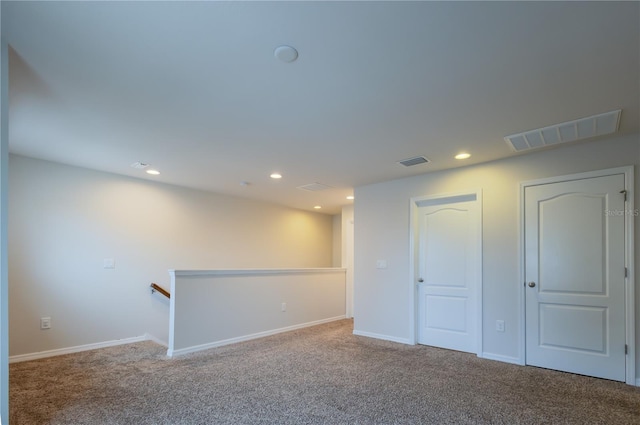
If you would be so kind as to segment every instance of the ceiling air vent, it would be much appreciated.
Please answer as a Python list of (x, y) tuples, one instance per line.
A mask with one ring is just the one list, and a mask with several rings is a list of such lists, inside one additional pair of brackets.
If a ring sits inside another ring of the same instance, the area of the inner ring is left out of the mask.
[(131, 166), (132, 168), (139, 169), (144, 169), (148, 167), (149, 165), (149, 164), (138, 161), (139, 162), (132, 163)]
[(406, 167), (415, 166), (415, 165), (424, 164), (430, 162), (426, 157), (422, 156), (418, 156), (418, 157), (409, 158), (404, 160), (398, 161), (398, 163)]
[(324, 190), (329, 189), (332, 187), (330, 186), (319, 183), (315, 182), (317, 183), (313, 183), (300, 186), (296, 187), (299, 189), (315, 192)]
[(518, 152), (550, 146), (562, 143), (571, 142), (613, 133), (618, 130), (621, 110), (614, 111), (588, 117), (522, 133), (506, 136), (504, 139), (514, 151)]

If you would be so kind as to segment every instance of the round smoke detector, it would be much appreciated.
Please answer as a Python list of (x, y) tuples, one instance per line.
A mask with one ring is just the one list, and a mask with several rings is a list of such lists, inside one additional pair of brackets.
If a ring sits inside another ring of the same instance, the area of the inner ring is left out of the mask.
[(278, 47), (274, 51), (274, 56), (278, 59), (284, 62), (292, 62), (296, 60), (298, 56), (298, 53), (296, 49), (290, 46), (283, 45)]

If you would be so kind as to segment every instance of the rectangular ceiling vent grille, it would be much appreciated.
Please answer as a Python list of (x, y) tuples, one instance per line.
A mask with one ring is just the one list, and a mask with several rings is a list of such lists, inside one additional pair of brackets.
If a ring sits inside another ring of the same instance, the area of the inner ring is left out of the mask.
[(414, 166), (416, 165), (428, 163), (429, 161), (426, 157), (422, 156), (418, 156), (418, 157), (409, 158), (404, 160), (398, 161), (398, 163), (406, 167)]
[(296, 187), (299, 189), (316, 192), (326, 190), (331, 188), (331, 186), (325, 185), (321, 183), (313, 183), (300, 186)]
[(514, 151), (519, 152), (555, 145), (561, 143), (571, 142), (613, 133), (618, 130), (621, 110), (609, 112), (551, 126), (505, 137), (504, 139)]

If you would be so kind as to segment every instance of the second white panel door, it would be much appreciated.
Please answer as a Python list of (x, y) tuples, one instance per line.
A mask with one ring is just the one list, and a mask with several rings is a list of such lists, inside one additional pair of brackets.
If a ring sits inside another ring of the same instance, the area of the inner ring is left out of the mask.
[(625, 271), (625, 182), (621, 174), (526, 187), (525, 202), (526, 330), (526, 364), (620, 381), (624, 381), (626, 376)]

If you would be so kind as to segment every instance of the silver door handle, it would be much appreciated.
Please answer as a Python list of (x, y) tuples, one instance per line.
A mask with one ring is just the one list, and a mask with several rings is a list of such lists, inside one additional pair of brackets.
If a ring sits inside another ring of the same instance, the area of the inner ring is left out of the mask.
[(419, 278), (418, 281), (419, 282), (421, 283), (425, 281), (424, 280), (423, 278)]
[(536, 283), (532, 281), (533, 282), (529, 282), (528, 285), (528, 286), (532, 288), (536, 286)]

